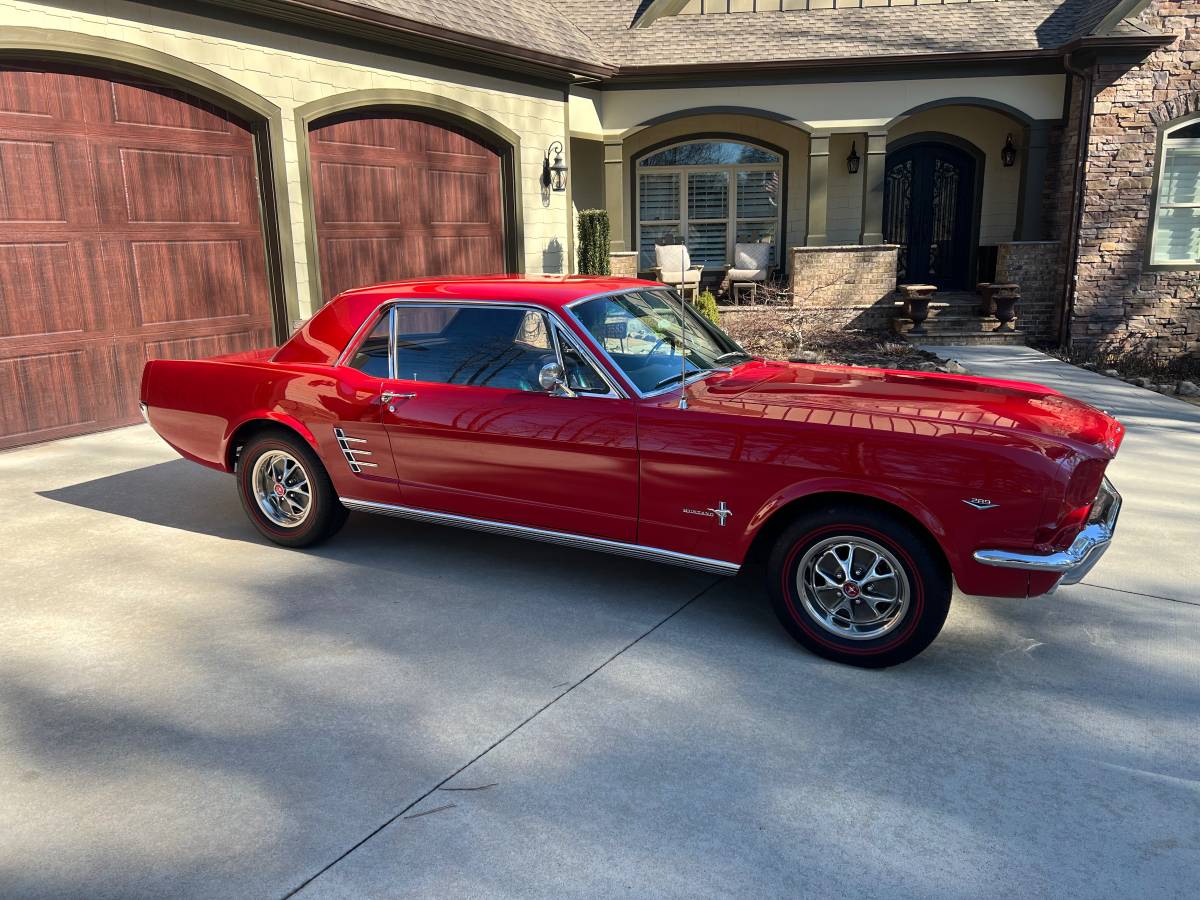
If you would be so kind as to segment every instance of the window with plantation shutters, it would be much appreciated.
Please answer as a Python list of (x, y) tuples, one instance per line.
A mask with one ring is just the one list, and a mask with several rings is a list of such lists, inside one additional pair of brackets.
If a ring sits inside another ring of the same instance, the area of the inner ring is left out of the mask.
[(1158, 265), (1200, 266), (1200, 120), (1174, 127), (1164, 135), (1160, 160), (1159, 183), (1152, 242), (1151, 263)]
[(771, 265), (777, 261), (776, 242), (780, 230), (783, 158), (772, 150), (732, 140), (702, 140), (678, 143), (652, 152), (637, 162), (637, 231), (640, 251), (639, 270), (648, 271), (655, 266), (655, 245), (685, 243), (692, 262), (717, 271), (733, 263), (736, 242), (758, 242), (771, 244)]

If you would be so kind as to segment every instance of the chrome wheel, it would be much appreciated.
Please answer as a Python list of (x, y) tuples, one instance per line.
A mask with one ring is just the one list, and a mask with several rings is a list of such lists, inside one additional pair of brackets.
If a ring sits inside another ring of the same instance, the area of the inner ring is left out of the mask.
[(801, 560), (796, 576), (797, 591), (811, 617), (825, 630), (844, 639), (865, 641), (880, 638), (899, 626), (908, 609), (910, 600), (908, 578), (895, 556), (876, 542), (860, 537), (840, 536), (821, 541), (810, 548)]
[(274, 524), (284, 528), (297, 528), (305, 522), (311, 510), (311, 490), (308, 475), (300, 462), (287, 452), (279, 450), (269, 450), (257, 458), (251, 477), (252, 490), (259, 509)]

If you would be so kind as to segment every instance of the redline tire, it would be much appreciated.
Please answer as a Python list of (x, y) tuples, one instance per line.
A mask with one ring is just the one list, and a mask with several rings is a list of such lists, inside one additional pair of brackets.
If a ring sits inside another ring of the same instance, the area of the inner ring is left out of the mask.
[[(271, 541), (285, 547), (299, 548), (315, 545), (338, 533), (349, 513), (341, 503), (321, 462), (305, 442), (282, 431), (274, 430), (252, 438), (241, 450), (237, 471), (239, 494), (244, 511), (257, 529)], [(282, 524), (265, 511), (255, 490), (255, 479), (262, 473), (262, 461), (273, 458), (298, 462), (308, 488), (309, 500), (305, 513), (295, 525), (287, 526)]]
[[(938, 635), (949, 612), (953, 580), (944, 561), (928, 537), (900, 519), (872, 509), (840, 503), (803, 514), (784, 531), (772, 549), (767, 562), (768, 588), (774, 610), (784, 628), (804, 647), (828, 659), (862, 668), (883, 668), (906, 662), (922, 652)], [(843, 555), (851, 567), (857, 560), (879, 558), (878, 572), (890, 573), (875, 577), (894, 597), (875, 598), (853, 578), (853, 573), (840, 573), (826, 563), (812, 562), (815, 554), (822, 560), (839, 560)], [(829, 577), (812, 571), (822, 565), (845, 582), (836, 588)], [(895, 613), (877, 616), (872, 601)], [(841, 604), (842, 613), (833, 615), (828, 608)], [(858, 624), (856, 613), (869, 624)]]

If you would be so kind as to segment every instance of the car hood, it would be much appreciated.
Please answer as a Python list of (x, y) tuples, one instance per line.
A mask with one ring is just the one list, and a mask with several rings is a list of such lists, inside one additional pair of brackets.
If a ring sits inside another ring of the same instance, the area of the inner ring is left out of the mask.
[[(761, 414), (782, 418), (787, 408), (804, 408), (929, 421), (992, 430), (1011, 430), (1050, 437), (1091, 448), (1110, 458), (1115, 454), (1125, 431), (1119, 422), (1103, 412), (1052, 389), (1031, 383), (954, 375), (852, 367), (755, 361), (741, 366), (728, 375), (706, 379), (702, 403), (740, 409), (755, 406)], [(853, 426), (855, 421), (847, 418), (844, 423)]]

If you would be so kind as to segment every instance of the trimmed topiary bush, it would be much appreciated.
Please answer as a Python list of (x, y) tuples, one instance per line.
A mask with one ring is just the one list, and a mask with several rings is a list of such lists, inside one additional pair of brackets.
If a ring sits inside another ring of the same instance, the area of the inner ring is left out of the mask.
[(720, 325), (718, 307), (715, 297), (711, 291), (706, 290), (699, 294), (693, 304), (699, 313), (714, 324)]
[(603, 209), (581, 210), (578, 215), (579, 267), (579, 274), (606, 276), (611, 274), (609, 254), (610, 240), (610, 224), (607, 211)]

